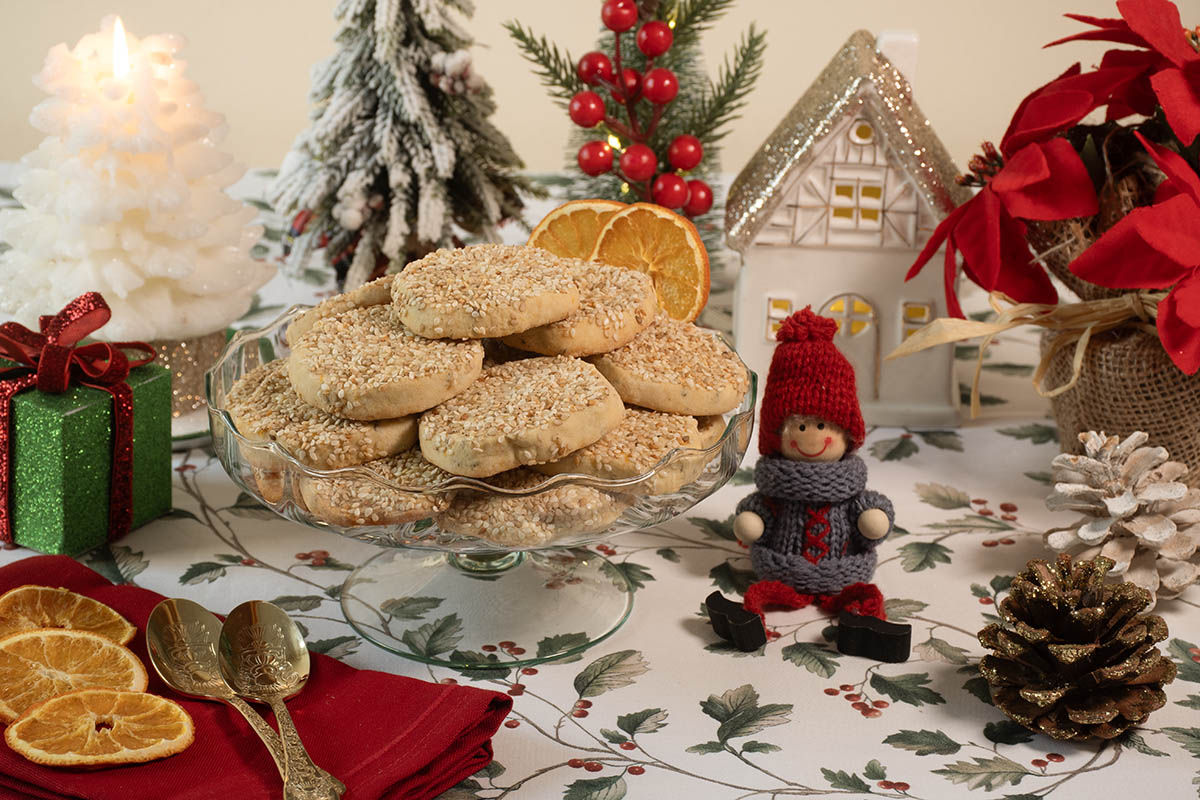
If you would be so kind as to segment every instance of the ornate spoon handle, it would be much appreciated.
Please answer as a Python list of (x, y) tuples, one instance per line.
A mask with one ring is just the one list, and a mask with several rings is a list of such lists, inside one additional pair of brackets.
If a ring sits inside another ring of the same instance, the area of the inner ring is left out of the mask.
[(286, 783), (285, 760), (279, 736), (253, 708), (242, 697), (234, 696), (227, 700), (246, 720), (265, 745), (285, 782), (284, 800), (324, 800), (338, 796), (334, 791), (340, 794), (346, 787), (326, 772), (317, 767), (317, 771), (324, 780), (324, 784), (316, 794), (304, 794), (298, 785), (294, 787)]
[(303, 746), (290, 715), (282, 699), (273, 695), (268, 701), (277, 721), (283, 758), (284, 772), (285, 796), (291, 791), (317, 797), (340, 798), (345, 791), (345, 786), (334, 777), (323, 771), (314, 764)]

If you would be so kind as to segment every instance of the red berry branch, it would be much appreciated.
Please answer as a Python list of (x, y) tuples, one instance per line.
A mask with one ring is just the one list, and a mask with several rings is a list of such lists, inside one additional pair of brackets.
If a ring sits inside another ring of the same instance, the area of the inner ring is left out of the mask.
[[(646, 58), (645, 74), (621, 65), (621, 35), (630, 32), (638, 23), (638, 8), (634, 0), (605, 0), (601, 10), (602, 22), (614, 35), (614, 58), (597, 51), (587, 53), (578, 61), (576, 72), (582, 83), (607, 90), (626, 113), (624, 121), (607, 113), (604, 101), (596, 91), (586, 90), (574, 94), (569, 105), (569, 116), (574, 123), (584, 128), (594, 128), (602, 123), (620, 139), (629, 141), (617, 160), (616, 171), (644, 199), (695, 217), (706, 213), (713, 205), (712, 189), (702, 180), (686, 180), (681, 174), (696, 168), (703, 158), (703, 149), (699, 138), (688, 134), (678, 135), (668, 146), (665, 160), (671, 170), (659, 172), (660, 159), (649, 144), (667, 107), (679, 93), (678, 79), (672, 70), (653, 66), (654, 60), (670, 51), (674, 37), (671, 26), (660, 20), (647, 21), (638, 28), (634, 38), (637, 47)], [(614, 169), (614, 150), (607, 141), (595, 140), (582, 145), (577, 154), (578, 165), (585, 174), (596, 177)], [(644, 101), (652, 105), (648, 121), (643, 125), (639, 117), (639, 104)]]

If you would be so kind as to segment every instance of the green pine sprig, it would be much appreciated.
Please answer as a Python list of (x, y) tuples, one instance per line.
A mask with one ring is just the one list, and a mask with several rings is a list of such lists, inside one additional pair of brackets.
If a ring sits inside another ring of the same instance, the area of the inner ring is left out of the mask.
[(668, 21), (674, 20), (674, 46), (684, 50), (689, 46), (698, 42), (702, 33), (709, 29), (734, 6), (736, 0), (671, 0), (664, 3), (659, 13), (659, 18)]
[(737, 114), (746, 104), (746, 100), (762, 68), (766, 44), (766, 33), (756, 30), (752, 24), (735, 48), (731, 56), (727, 56), (719, 71), (716, 82), (710, 82), (709, 89), (697, 105), (689, 112), (686, 127), (703, 142), (717, 142), (728, 135), (728, 124), (736, 118)]
[(575, 93), (585, 88), (576, 74), (576, 59), (543, 36), (539, 37), (516, 21), (509, 21), (503, 25), (517, 43), (527, 60), (533, 63), (543, 85), (550, 89), (550, 95), (559, 106), (566, 107)]

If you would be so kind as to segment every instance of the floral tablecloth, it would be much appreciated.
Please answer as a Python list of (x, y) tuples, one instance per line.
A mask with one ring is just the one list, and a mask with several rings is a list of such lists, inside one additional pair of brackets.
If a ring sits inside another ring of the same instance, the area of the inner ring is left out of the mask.
[[(486, 650), (500, 659), (477, 683), (513, 695), (514, 710), (497, 735), (493, 766), (442, 796), (448, 800), (510, 797), (609, 800), (682, 796), (735, 799), (799, 796), (1009, 798), (1112, 796), (1194, 797), (1200, 777), (1200, 621), (1196, 590), (1158, 608), (1172, 629), (1169, 648), (1180, 675), (1168, 689), (1169, 703), (1141, 729), (1117, 743), (1069, 745), (1031, 734), (994, 710), (974, 666), (982, 652), (974, 634), (993, 617), (995, 603), (1027, 559), (1043, 555), (1040, 532), (1064, 519), (1045, 510), (1049, 462), (1058, 449), (1054, 425), (1027, 382), (1037, 350), (1030, 339), (1012, 335), (985, 360), (983, 418), (955, 430), (872, 429), (863, 450), (872, 487), (891, 496), (900, 528), (881, 544), (876, 582), (886, 597), (889, 617), (913, 624), (913, 652), (907, 664), (883, 664), (839, 654), (832, 646), (830, 621), (813, 609), (768, 615), (775, 637), (762, 651), (744, 655), (717, 641), (699, 610), (713, 588), (737, 595), (752, 579), (746, 554), (731, 533), (731, 511), (748, 490), (752, 453), (732, 483), (678, 520), (596, 546), (637, 586), (633, 615), (616, 634), (572, 661), (516, 670), (502, 666), (515, 650), (535, 651), (538, 641), (514, 642), (500, 629)], [(392, 655), (358, 638), (341, 616), (338, 589), (353, 567), (378, 552), (374, 546), (311, 530), (281, 519), (238, 491), (208, 450), (199, 448), (177, 454), (173, 513), (80, 560), (106, 575), (225, 612), (246, 599), (267, 599), (285, 607), (304, 628), (312, 648), (353, 664), (436, 681), (469, 681), (472, 677)], [(395, 606), (391, 628), (426, 632), (410, 639), (449, 653), (459, 642), (434, 598)], [(330, 290), (318, 272), (307, 281), (281, 278), (265, 290), (256, 307), (268, 318), (292, 300), (312, 299)], [(728, 274), (714, 277), (713, 319), (728, 319)], [(281, 230), (271, 217), (262, 256), (273, 258)], [(973, 368), (973, 348), (962, 347), (959, 365), (965, 382)], [(17, 550), (0, 552), (0, 564), (30, 555)], [(544, 636), (569, 635), (547, 620)], [(261, 184), (249, 180), (241, 189), (253, 198)]]

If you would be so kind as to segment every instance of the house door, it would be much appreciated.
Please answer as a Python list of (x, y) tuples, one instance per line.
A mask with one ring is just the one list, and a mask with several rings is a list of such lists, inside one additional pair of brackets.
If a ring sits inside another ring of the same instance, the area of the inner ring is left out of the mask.
[(875, 308), (864, 296), (848, 293), (834, 296), (821, 307), (821, 315), (831, 318), (839, 325), (834, 338), (835, 344), (855, 368), (858, 392), (860, 399), (877, 400), (880, 366), (878, 317)]

